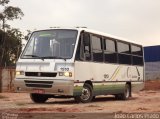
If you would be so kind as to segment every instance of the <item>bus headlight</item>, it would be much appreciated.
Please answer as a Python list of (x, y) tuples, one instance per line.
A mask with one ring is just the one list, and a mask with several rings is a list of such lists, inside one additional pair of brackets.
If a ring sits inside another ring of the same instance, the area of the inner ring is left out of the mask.
[(16, 76), (23, 75), (24, 75), (24, 71), (16, 71)]
[(69, 72), (64, 72), (64, 76), (67, 77), (69, 77)]
[(59, 76), (72, 77), (72, 72), (59, 72)]

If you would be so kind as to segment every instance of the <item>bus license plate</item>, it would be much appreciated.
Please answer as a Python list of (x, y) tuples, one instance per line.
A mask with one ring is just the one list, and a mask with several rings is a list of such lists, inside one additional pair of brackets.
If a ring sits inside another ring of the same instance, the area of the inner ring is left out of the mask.
[(41, 89), (35, 89), (34, 88), (33, 93), (44, 94), (45, 92), (45, 90)]

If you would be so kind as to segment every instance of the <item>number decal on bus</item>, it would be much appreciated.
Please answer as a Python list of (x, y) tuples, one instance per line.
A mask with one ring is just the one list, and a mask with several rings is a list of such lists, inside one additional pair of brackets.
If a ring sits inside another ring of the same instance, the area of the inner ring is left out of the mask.
[(63, 71), (69, 71), (69, 68), (60, 68), (62, 72)]

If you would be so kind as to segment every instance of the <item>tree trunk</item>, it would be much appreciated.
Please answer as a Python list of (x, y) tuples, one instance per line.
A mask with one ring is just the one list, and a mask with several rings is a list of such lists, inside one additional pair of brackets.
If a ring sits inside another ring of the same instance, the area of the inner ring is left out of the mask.
[(2, 91), (2, 69), (0, 67), (0, 94)]
[(5, 51), (5, 19), (2, 20), (3, 33), (4, 31), (3, 35), (2, 39), (3, 38), (2, 42), (3, 40), (2, 45), (2, 53), (0, 61), (0, 66), (3, 66), (3, 59)]

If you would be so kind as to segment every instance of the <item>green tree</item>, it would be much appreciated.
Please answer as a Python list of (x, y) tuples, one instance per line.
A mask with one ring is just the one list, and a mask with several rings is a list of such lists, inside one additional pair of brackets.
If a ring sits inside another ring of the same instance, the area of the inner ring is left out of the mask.
[(14, 64), (18, 57), (20, 53), (21, 49), (21, 41), (23, 37), (22, 33), (17, 29), (10, 28), (10, 24), (9, 26), (7, 23), (8, 20), (21, 19), (24, 15), (22, 11), (19, 7), (8, 6), (8, 3), (11, 1), (9, 0), (0, 0), (0, 6), (4, 7), (3, 8), (3, 9), (0, 13), (0, 66), (9, 66)]
[[(6, 42), (4, 46), (3, 47), (3, 48), (5, 52), (2, 59), (2, 63), (1, 66), (13, 66), (17, 60), (21, 52), (22, 46), (21, 42), (23, 35), (19, 30), (20, 29), (7, 29), (6, 33), (5, 34), (5, 42)], [(1, 31), (0, 34), (2, 34), (5, 32)]]
[(4, 6), (4, 5), (9, 3), (9, 0), (0, 0), (0, 5)]
[(3, 6), (5, 8), (1, 11), (3, 12), (0, 12), (0, 17), (1, 25), (1, 29), (5, 29), (5, 27), (7, 20), (22, 19), (20, 18), (24, 15), (22, 11), (19, 7), (7, 6), (7, 5), (9, 2), (9, 0), (0, 0), (0, 6)]

